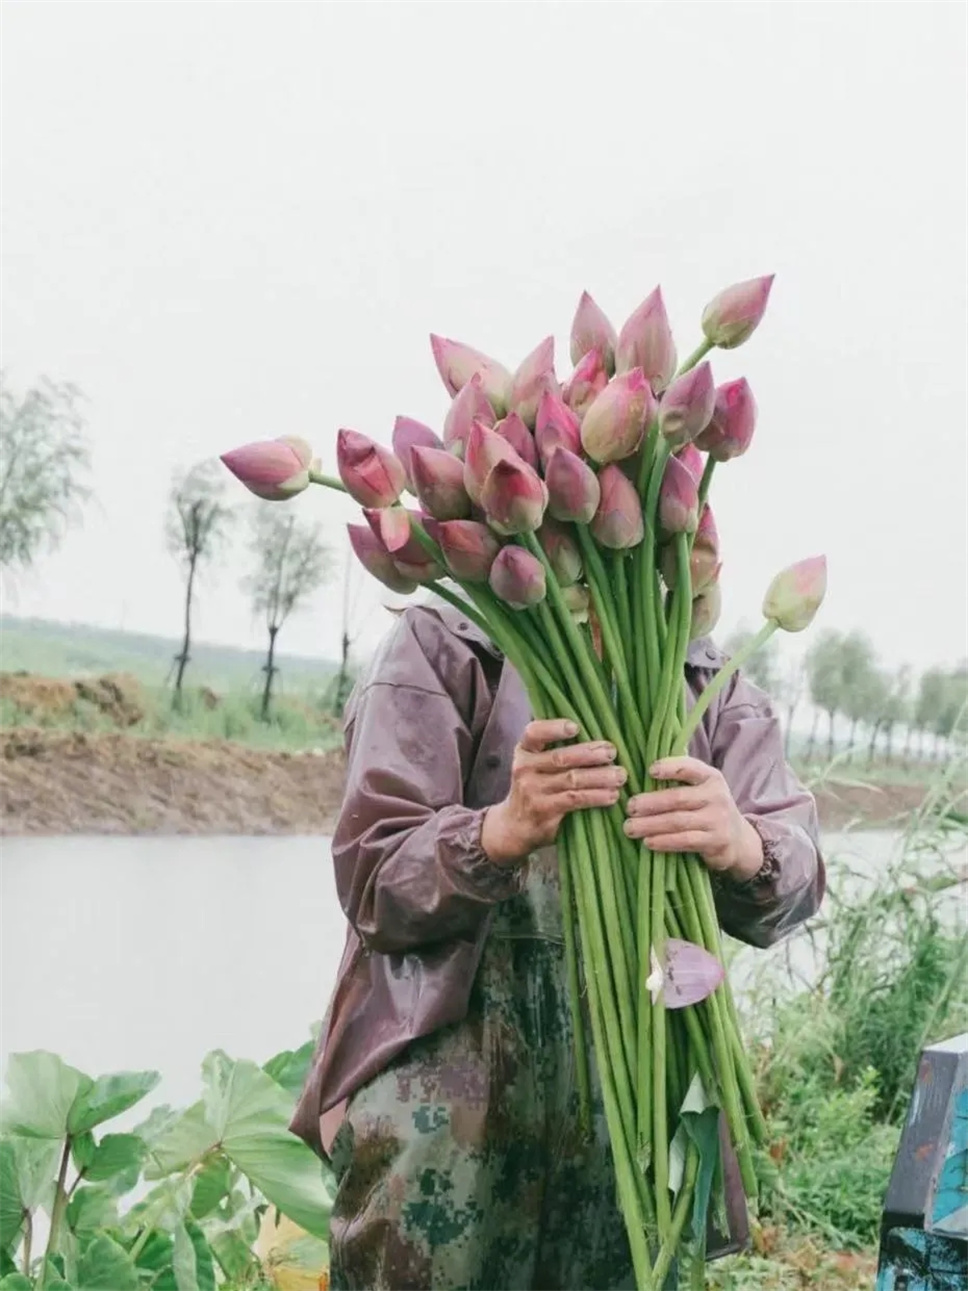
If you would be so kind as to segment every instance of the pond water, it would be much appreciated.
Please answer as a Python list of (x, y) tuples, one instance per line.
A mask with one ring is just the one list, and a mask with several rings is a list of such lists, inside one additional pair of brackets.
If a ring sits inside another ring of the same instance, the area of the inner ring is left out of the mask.
[[(212, 1048), (262, 1062), (279, 1050), (300, 1046), (325, 1009), (343, 947), (344, 921), (335, 893), (328, 839), (320, 837), (134, 838), (4, 838), (0, 868), (0, 1069), (10, 1053), (47, 1048), (92, 1075), (123, 1069), (157, 1069), (164, 1079), (145, 1106), (164, 1101), (183, 1106), (198, 1097), (200, 1061)], [(850, 856), (857, 874), (848, 882), (877, 882), (896, 846), (896, 836), (881, 832), (829, 836), (826, 855)], [(740, 986), (763, 952), (744, 952), (732, 975)], [(809, 973), (812, 954), (805, 942), (800, 967)]]

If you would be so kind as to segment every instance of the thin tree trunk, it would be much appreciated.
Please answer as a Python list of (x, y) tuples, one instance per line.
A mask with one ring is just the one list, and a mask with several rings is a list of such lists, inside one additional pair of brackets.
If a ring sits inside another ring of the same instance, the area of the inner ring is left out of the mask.
[(894, 722), (887, 724), (885, 731), (885, 761), (886, 765), (891, 765), (893, 754), (892, 748), (893, 740)]
[(350, 639), (348, 633), (344, 631), (341, 644), (341, 659), (334, 699), (334, 712), (337, 717), (342, 715), (343, 709), (345, 703), (348, 674), (348, 661), (350, 645)]
[(880, 729), (880, 722), (874, 722), (871, 729), (871, 734), (868, 751), (868, 767), (873, 766), (875, 758), (877, 736)]
[(914, 728), (909, 722), (906, 728), (905, 742), (903, 747), (902, 758), (902, 764), (906, 770), (909, 767), (911, 750), (913, 740)]
[(193, 554), (190, 559), (188, 577), (186, 587), (184, 622), (184, 633), (181, 651), (177, 661), (178, 667), (174, 689), (174, 702), (177, 707), (181, 707), (183, 680), (186, 668), (190, 658), (191, 626), (191, 614), (195, 573), (196, 571), (197, 555)]
[(269, 635), (269, 643), (266, 663), (263, 669), (265, 673), (265, 681), (261, 706), (261, 719), (264, 723), (269, 721), (270, 712), (272, 687), (274, 676), (277, 670), (274, 664), (274, 655), (276, 640), (280, 625), (270, 624), (268, 629)]
[(858, 723), (858, 719), (854, 718), (851, 722), (848, 745), (847, 756), (846, 760), (849, 764), (852, 760), (855, 744), (855, 734)]
[(834, 753), (834, 724), (835, 714), (834, 710), (828, 710), (828, 759), (832, 760)]
[(805, 759), (808, 763), (812, 760), (814, 753), (818, 732), (820, 719), (820, 710), (815, 708)]

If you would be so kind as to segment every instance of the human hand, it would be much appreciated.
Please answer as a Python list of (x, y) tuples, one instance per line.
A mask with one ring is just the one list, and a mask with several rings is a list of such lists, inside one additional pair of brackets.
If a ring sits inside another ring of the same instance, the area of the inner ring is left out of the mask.
[(527, 726), (514, 752), (510, 791), (503, 802), (490, 808), (485, 814), (482, 831), (482, 846), (487, 856), (496, 864), (512, 864), (537, 848), (553, 843), (565, 814), (578, 809), (614, 805), (628, 773), (614, 765), (615, 747), (605, 742), (586, 742), (548, 749), (549, 745), (573, 739), (579, 730), (574, 723), (561, 720), (533, 721)]
[(625, 830), (628, 836), (645, 842), (653, 851), (698, 853), (711, 870), (727, 874), (739, 881), (749, 880), (760, 870), (764, 860), (761, 838), (740, 812), (720, 771), (693, 757), (662, 759), (650, 768), (650, 775), (657, 781), (679, 781), (682, 787), (661, 789), (634, 797), (629, 802)]

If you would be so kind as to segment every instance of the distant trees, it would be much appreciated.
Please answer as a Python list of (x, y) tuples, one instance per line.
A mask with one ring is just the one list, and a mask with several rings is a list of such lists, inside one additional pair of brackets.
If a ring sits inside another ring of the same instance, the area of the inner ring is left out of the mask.
[(0, 372), (0, 568), (27, 570), (42, 552), (56, 549), (89, 493), (84, 479), (91, 465), (85, 419), (81, 411), (82, 394), (77, 387), (69, 383), (57, 383), (43, 377), (18, 400)]

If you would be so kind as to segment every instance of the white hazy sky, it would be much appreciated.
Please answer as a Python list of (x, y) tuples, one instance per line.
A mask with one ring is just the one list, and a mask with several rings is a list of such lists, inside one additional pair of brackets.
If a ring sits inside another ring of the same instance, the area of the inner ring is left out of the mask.
[[(586, 287), (618, 324), (660, 280), (683, 352), (694, 346), (703, 303), (728, 282), (773, 270), (778, 276), (767, 321), (747, 347), (715, 359), (716, 377), (749, 376), (761, 413), (752, 452), (719, 472), (713, 496), (724, 544), (725, 627), (757, 616), (763, 588), (778, 566), (821, 550), (830, 556), (830, 591), (821, 622), (868, 629), (887, 662), (923, 665), (965, 655), (967, 571), (965, 7), (958, 3), (474, 3), (5, 3), (2, 50), (2, 345), (9, 380), (21, 389), (41, 373), (77, 382), (88, 396), (97, 500), (62, 549), (6, 593), (8, 611), (174, 634), (180, 618), (180, 576), (161, 539), (171, 471), (248, 440), (293, 432), (310, 439), (331, 466), (336, 428), (348, 424), (386, 441), (397, 412), (439, 424), (447, 403), (425, 339), (431, 330), (469, 341), (512, 365), (553, 330), (564, 375), (571, 312)], [(203, 584), (197, 631), (211, 641), (262, 643), (238, 585), (246, 560), (240, 541), (227, 564)], [(284, 630), (287, 650), (334, 655), (340, 631), (338, 582)], [(352, 505), (318, 490), (294, 504), (321, 517), (339, 550)], [(386, 627), (378, 589), (360, 581), (355, 627), (366, 650)]]

